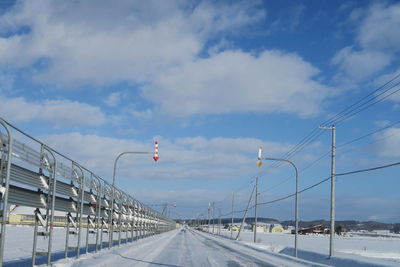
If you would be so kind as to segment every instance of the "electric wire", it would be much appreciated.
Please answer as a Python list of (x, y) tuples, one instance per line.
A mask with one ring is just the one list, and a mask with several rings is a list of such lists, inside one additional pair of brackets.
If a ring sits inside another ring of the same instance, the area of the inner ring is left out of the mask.
[[(351, 117), (384, 100), (394, 94), (400, 91), (400, 88), (394, 91), (383, 97), (379, 98), (381, 96), (400, 84), (400, 82), (396, 81), (400, 78), (400, 73), (393, 78), (387, 82), (383, 85), (374, 90), (359, 100), (341, 111), (329, 119), (319, 125), (327, 125), (338, 124)], [(321, 135), (324, 131), (316, 127), (307, 135), (296, 145), (290, 150), (282, 156), (282, 158), (289, 159), (301, 151)], [(271, 167), (279, 167), (284, 163), (279, 162), (269, 165)], [(383, 92), (379, 92), (379, 91), (383, 90)], [(369, 100), (368, 98), (372, 96)], [(374, 101), (375, 99), (379, 100)], [(375, 102), (370, 103), (371, 101)], [(380, 93), (376, 94), (378, 92)]]
[[(400, 165), (400, 162), (397, 162), (389, 164), (365, 169), (363, 169), (341, 173), (336, 174), (335, 177), (338, 177), (353, 174), (371, 171), (395, 166)], [(295, 196), (296, 192), (283, 197), (275, 199), (270, 201), (262, 202), (258, 203), (258, 205), (266, 205), (274, 203), (288, 199)], [(303, 189), (298, 192), (300, 194), (311, 189), (316, 187), (330, 180), (332, 176), (329, 176), (314, 184)], [(383, 127), (368, 134), (362, 136), (362, 138), (372, 135), (372, 134), (392, 127), (400, 122), (400, 121), (391, 124), (387, 126)], [(352, 140), (348, 142), (342, 144), (340, 147), (350, 144), (361, 139), (361, 137)], [(375, 142), (387, 139), (389, 137), (395, 135), (393, 134), (388, 137), (373, 141), (367, 144), (368, 145)], [(247, 210), (240, 210), (238, 211), (234, 211), (234, 213), (242, 213)], [(265, 193), (273, 188), (270, 188), (265, 191), (259, 192), (259, 194)], [(231, 215), (233, 211), (223, 215), (224, 216)], [(355, 149), (350, 149), (342, 153), (346, 153)], [(327, 155), (326, 153), (317, 160), (321, 159)], [(256, 206), (252, 205), (254, 206), (249, 207), (249, 210), (253, 209)], [(328, 151), (328, 153), (330, 152), (332, 151)], [(358, 149), (360, 148), (355, 148)]]
[(337, 146), (336, 147), (336, 148), (340, 148), (342, 147), (358, 141), (365, 138), (382, 131), (390, 128), (400, 123), (400, 120), (386, 126), (376, 130), (364, 135), (349, 141), (344, 143)]
[[(237, 189), (235, 191), (232, 192), (234, 193), (240, 192), (241, 191), (249, 187), (254, 181), (254, 177), (249, 178), (250, 180), (251, 181), (246, 181), (246, 183), (245, 183)], [(232, 193), (231, 191), (226, 197), (219, 201), (214, 201), (213, 203), (219, 204), (223, 202), (229, 198), (231, 193)]]
[[(361, 136), (336, 146), (337, 149), (340, 149), (348, 145), (373, 135), (384, 130), (391, 128), (396, 125), (400, 123), (400, 120), (395, 122), (388, 125), (373, 131)], [(331, 153), (331, 149), (309, 164), (305, 167), (299, 170), (299, 174), (301, 173), (307, 169), (313, 166), (318, 162), (327, 156)], [(291, 176), (287, 178), (281, 182), (265, 190), (260, 192), (259, 194), (261, 194), (272, 191), (274, 189), (282, 185), (291, 180), (294, 176), (292, 174)], [(384, 140), (396, 134), (392, 134), (386, 137), (367, 143), (370, 144)], [(361, 148), (357, 148), (348, 150), (342, 152), (342, 154), (347, 153), (349, 152)]]
[[(363, 169), (352, 171), (341, 173), (335, 174), (335, 177), (345, 176), (348, 175), (366, 172), (382, 169), (400, 165), (400, 162), (395, 162), (393, 163), (384, 165), (370, 168)], [(297, 193), (293, 193), (273, 200), (258, 203), (257, 206), (267, 205), (285, 200), (295, 196), (296, 194)], [(300, 194), (318, 186), (330, 180), (332, 176), (330, 176), (318, 182), (301, 190), (299, 190), (298, 194)], [(255, 205), (253, 205), (248, 208), (248, 210), (255, 208)], [(234, 211), (234, 213), (239, 212), (243, 212), (246, 210), (243, 210), (239, 211)], [(233, 213), (231, 212), (230, 213), (223, 215), (225, 216), (230, 215)]]
[[(309, 164), (305, 167), (300, 170), (299, 169), (299, 174), (306, 170), (307, 169), (313, 166), (318, 162), (324, 158), (328, 155), (330, 154), (331, 150), (330, 150)], [(264, 193), (269, 192), (287, 182), (292, 179), (293, 179), (294, 176), (292, 174), (291, 176), (287, 178), (281, 182), (263, 191), (259, 192), (259, 194), (263, 194)]]
[[(353, 108), (355, 106), (360, 104), (360, 103), (376, 93), (384, 88), (388, 85), (392, 83), (399, 78), (400, 78), (400, 73), (394, 76), (394, 77), (384, 84), (380, 86), (379, 87), (360, 99), (351, 105), (347, 107), (329, 119), (321, 124), (323, 126), (329, 126), (334, 123), (339, 117), (343, 116), (344, 113), (348, 112), (348, 110)], [(372, 98), (376, 98), (376, 95), (375, 97)]]
[(383, 101), (383, 100), (400, 91), (400, 88), (398, 89), (386, 96), (381, 99), (380, 99), (361, 109), (356, 112), (345, 118), (343, 118), (336, 123), (338, 124), (352, 117), (361, 112), (378, 103)]
[[(381, 102), (391, 96), (400, 91), (400, 87), (387, 95), (383, 95), (400, 84), (398, 80), (400, 77), (400, 73), (393, 78), (367, 95), (341, 111), (329, 119), (319, 125), (336, 125), (352, 117), (376, 104)], [(311, 132), (300, 140), (301, 141), (281, 157), (285, 159), (289, 159), (304, 149), (325, 132), (325, 131), (316, 126)], [(365, 138), (385, 129), (392, 127), (400, 122), (399, 121), (392, 124), (365, 135), (349, 141), (336, 147), (338, 148), (347, 145)], [(323, 155), (301, 171), (314, 165), (328, 155), (330, 151), (329, 151)], [(299, 192), (303, 192), (321, 184), (330, 179), (329, 177)], [(276, 162), (268, 166), (272, 168), (280, 167), (283, 163), (281, 162)], [(264, 171), (258, 173), (256, 176), (260, 176), (266, 173), (269, 170), (265, 169)], [(283, 197), (283, 199), (273, 200), (274, 202), (283, 200), (293, 196), (293, 194), (289, 196)], [(288, 178), (278, 185), (274, 186), (274, 188), (290, 180), (292, 178)], [(386, 166), (387, 167), (398, 165), (397, 164)], [(260, 193), (265, 193), (266, 191)]]
[[(341, 173), (335, 174), (335, 177), (345, 176), (348, 175), (366, 172), (382, 169), (400, 165), (400, 162), (395, 162), (393, 163), (384, 165), (370, 168), (363, 169), (352, 171)], [(296, 193), (292, 193), (283, 197), (269, 201), (265, 202), (258, 203), (258, 205), (265, 205), (269, 204), (288, 199), (296, 195)], [(318, 186), (331, 179), (332, 175), (314, 184), (299, 191), (298, 194), (300, 194), (313, 188)]]

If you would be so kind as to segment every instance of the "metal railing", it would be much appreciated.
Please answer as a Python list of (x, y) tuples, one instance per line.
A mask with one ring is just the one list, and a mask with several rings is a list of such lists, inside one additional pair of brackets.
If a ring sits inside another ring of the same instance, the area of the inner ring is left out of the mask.
[[(130, 195), (118, 188), (114, 188), (116, 193), (113, 200), (113, 186), (91, 171), (64, 155), (49, 147), (40, 141), (0, 118), (0, 123), (7, 133), (0, 132), (0, 214), (2, 214), (0, 232), (0, 267), (3, 263), (6, 231), (6, 222), (9, 214), (8, 207), (12, 204), (32, 207), (34, 218), (34, 237), (32, 253), (32, 265), (36, 264), (36, 257), (47, 256), (47, 264), (51, 265), (52, 250), (53, 228), (61, 225), (54, 223), (55, 212), (65, 212), (65, 258), (70, 255), (69, 251), (74, 251), (77, 258), (79, 257), (82, 249), (87, 253), (90, 247), (94, 247), (96, 252), (106, 246), (110, 248), (115, 244), (131, 242), (137, 239), (175, 229), (175, 222), (135, 199)], [(47, 248), (43, 251), (37, 251), (38, 240), (36, 236), (43, 236), (47, 243)], [(27, 144), (14, 139), (15, 132), (28, 139), (31, 144)], [(104, 234), (108, 235), (108, 241), (104, 242)], [(86, 228), (86, 237), (83, 236), (83, 228)], [(85, 245), (83, 245), (83, 238), (85, 238)], [(69, 242), (73, 240), (74, 246)], [(111, 203), (115, 204), (111, 208)]]

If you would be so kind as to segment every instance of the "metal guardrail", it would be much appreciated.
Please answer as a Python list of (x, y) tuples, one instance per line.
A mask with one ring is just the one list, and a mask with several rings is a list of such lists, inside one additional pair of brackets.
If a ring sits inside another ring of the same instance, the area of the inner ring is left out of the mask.
[[(65, 257), (68, 257), (68, 252), (72, 250), (76, 252), (76, 258), (80, 256), (81, 248), (85, 248), (87, 254), (89, 247), (95, 247), (95, 251), (101, 250), (105, 245), (110, 249), (116, 242), (119, 246), (123, 242), (127, 243), (143, 237), (175, 229), (175, 222), (137, 200), (130, 195), (117, 188), (113, 188), (109, 183), (84, 167), (0, 118), (0, 123), (7, 133), (0, 132), (0, 200), (1, 207), (0, 250), (0, 267), (3, 263), (6, 231), (6, 222), (8, 215), (8, 206), (12, 204), (36, 208), (34, 215), (34, 237), (32, 253), (32, 265), (35, 265), (37, 256), (47, 256), (47, 265), (51, 264), (52, 249), (53, 227), (57, 225), (54, 220), (56, 211), (65, 213), (66, 230)], [(40, 147), (39, 151), (28, 145), (13, 138), (16, 131)], [(38, 236), (43, 236), (48, 243), (46, 251), (37, 251)], [(86, 227), (86, 244), (82, 246), (83, 231)], [(103, 242), (104, 234), (108, 236), (108, 241)], [(76, 241), (74, 245), (69, 244), (72, 239)], [(115, 207), (110, 207), (113, 202)], [(113, 200), (113, 190), (115, 195)]]

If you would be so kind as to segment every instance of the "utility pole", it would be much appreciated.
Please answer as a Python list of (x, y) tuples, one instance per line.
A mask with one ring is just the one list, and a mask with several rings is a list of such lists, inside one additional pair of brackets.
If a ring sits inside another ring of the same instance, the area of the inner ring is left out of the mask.
[(335, 224), (335, 165), (336, 135), (336, 128), (333, 124), (332, 129), (332, 149), (331, 170), (331, 221), (330, 242), (330, 257), (334, 256), (334, 244)]
[(209, 201), (208, 208), (208, 226), (207, 224), (208, 233), (210, 233), (210, 208), (211, 204)]
[(239, 240), (241, 231), (245, 222), (245, 221), (249, 207), (249, 206), (251, 202), (252, 197), (255, 190), (255, 186), (254, 185), (248, 202), (247, 205), (244, 216), (243, 217), (239, 230), (237, 235), (236, 240)]
[(254, 232), (254, 243), (256, 243), (257, 233), (257, 214), (258, 198), (258, 177), (256, 177), (255, 194), (255, 215)]
[(329, 257), (333, 257), (335, 253), (334, 252), (334, 246), (335, 224), (335, 167), (336, 145), (336, 129), (335, 125), (330, 126), (332, 127), (321, 127), (321, 126), (318, 128), (330, 130), (332, 131), (332, 138), (331, 159), (331, 198), (330, 217), (330, 244)]
[(221, 208), (219, 208), (219, 221), (218, 230), (218, 234), (221, 235), (221, 222), (222, 224), (221, 217)]
[(233, 237), (233, 232), (234, 216), (234, 191), (232, 194), (232, 215), (231, 226), (231, 230), (230, 228), (231, 232), (231, 240)]
[(213, 202), (212, 205), (212, 216), (213, 220), (212, 218), (213, 224), (212, 232), (214, 235), (215, 223), (215, 202)]

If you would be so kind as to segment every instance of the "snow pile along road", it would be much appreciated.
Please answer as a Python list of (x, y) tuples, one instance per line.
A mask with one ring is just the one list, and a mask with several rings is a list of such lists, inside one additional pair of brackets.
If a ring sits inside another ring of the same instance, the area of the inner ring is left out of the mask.
[[(329, 235), (299, 235), (298, 246), (298, 256), (303, 259), (314, 262), (335, 266), (400, 266), (400, 238), (396, 237), (370, 237), (348, 236), (337, 236), (335, 240), (335, 256), (328, 259), (329, 249)], [(257, 243), (253, 243), (253, 232), (245, 231), (241, 233), (240, 239), (242, 244), (260, 249), (279, 253), (287, 255), (294, 255), (294, 235), (283, 233), (271, 233), (257, 232)], [(225, 236), (230, 237), (230, 232), (223, 229), (220, 233)], [(238, 232), (234, 232), (235, 238)]]

